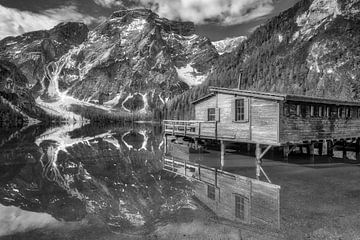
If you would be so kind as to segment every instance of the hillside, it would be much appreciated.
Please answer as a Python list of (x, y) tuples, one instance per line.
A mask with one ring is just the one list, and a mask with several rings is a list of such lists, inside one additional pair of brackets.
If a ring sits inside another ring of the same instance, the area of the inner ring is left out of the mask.
[(360, 48), (359, 44), (360, 40), (360, 2), (353, 0), (340, 1), (334, 0), (302, 0), (293, 7), (259, 27), (247, 40), (243, 42), (233, 51), (220, 57), (203, 85), (177, 98), (172, 103), (169, 111), (178, 116), (170, 115), (168, 117), (192, 118), (185, 113), (192, 110), (190, 102), (206, 92), (207, 85), (236, 88), (241, 70), (242, 76), (239, 88), (245, 89), (316, 96), (346, 100), (360, 100), (360, 88), (359, 84), (360, 74)]

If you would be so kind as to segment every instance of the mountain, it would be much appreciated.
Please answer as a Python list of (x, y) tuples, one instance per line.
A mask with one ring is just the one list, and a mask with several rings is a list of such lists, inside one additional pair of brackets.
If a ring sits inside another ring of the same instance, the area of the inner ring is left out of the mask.
[(137, 9), (133, 10), (123, 10), (113, 13), (108, 19), (90, 32), (85, 25), (78, 23), (63, 23), (48, 31), (43, 31), (28, 33), (21, 36), (5, 38), (0, 43), (0, 57), (11, 61), (20, 68), (32, 85), (32, 93), (36, 100), (37, 104), (51, 114), (66, 116), (71, 119), (79, 119), (82, 114), (78, 106), (85, 106), (85, 108), (97, 109), (113, 114), (129, 114), (148, 115), (163, 105), (170, 98), (187, 90), (192, 86), (202, 83), (205, 79), (214, 62), (218, 59), (218, 53), (208, 38), (195, 35), (194, 24), (190, 22), (180, 22), (167, 20), (147, 9)]
[(214, 42), (212, 42), (219, 54), (221, 55), (223, 54), (232, 52), (239, 44), (247, 39), (247, 37), (245, 36), (241, 36), (237, 37), (231, 38), (226, 38), (226, 39)]
[(214, 66), (204, 84), (176, 98), (169, 106), (168, 113), (172, 112), (174, 117), (193, 118), (183, 113), (192, 111), (191, 101), (207, 93), (207, 85), (234, 88), (238, 86), (238, 80), (241, 72), (240, 88), (244, 89), (315, 96), (346, 100), (360, 100), (360, 94), (360, 45), (360, 2), (356, 0), (302, 0), (291, 8), (270, 20), (265, 24), (259, 27), (232, 52), (221, 56)]

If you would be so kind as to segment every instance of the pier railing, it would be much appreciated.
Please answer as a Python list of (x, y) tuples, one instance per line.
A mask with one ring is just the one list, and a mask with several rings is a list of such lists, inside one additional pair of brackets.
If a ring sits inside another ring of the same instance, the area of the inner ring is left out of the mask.
[(174, 135), (191, 136), (199, 136), (197, 137), (205, 136), (217, 138), (217, 122), (215, 121), (192, 121), (172, 120), (163, 120), (164, 128), (165, 133)]

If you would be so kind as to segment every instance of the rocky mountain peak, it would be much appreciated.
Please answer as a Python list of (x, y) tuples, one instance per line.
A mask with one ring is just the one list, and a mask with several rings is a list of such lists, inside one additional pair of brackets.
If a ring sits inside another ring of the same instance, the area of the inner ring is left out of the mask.
[(182, 22), (169, 20), (165, 18), (160, 18), (159, 15), (148, 9), (133, 9), (131, 10), (121, 10), (113, 13), (110, 17), (110, 19), (114, 19), (118, 20), (123, 23), (126, 23), (135, 19), (141, 19), (145, 20), (150, 24), (154, 24), (158, 26), (163, 30), (169, 33), (179, 34), (180, 35), (187, 36), (191, 35), (195, 33), (195, 27), (194, 23), (190, 22)]

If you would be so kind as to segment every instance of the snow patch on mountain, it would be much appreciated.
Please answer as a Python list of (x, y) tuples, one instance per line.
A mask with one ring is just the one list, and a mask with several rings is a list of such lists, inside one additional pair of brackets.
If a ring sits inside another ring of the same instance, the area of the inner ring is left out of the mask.
[(190, 86), (195, 86), (200, 84), (206, 79), (207, 75), (208, 74), (203, 74), (198, 72), (196, 69), (191, 66), (191, 64), (188, 64), (184, 67), (179, 68), (175, 67), (179, 78), (181, 80)]
[(242, 42), (248, 38), (245, 36), (240, 36), (238, 37), (230, 38), (226, 38), (226, 39), (214, 42), (212, 42), (219, 54), (222, 55), (222, 54), (231, 52)]

